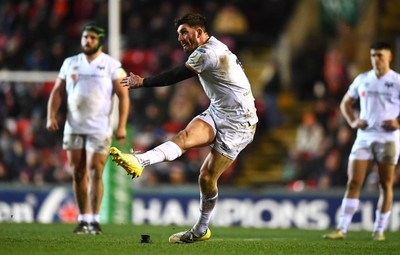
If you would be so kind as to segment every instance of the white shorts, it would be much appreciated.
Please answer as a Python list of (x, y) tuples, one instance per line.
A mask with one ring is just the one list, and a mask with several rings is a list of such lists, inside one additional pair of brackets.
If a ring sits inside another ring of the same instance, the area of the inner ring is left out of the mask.
[(399, 142), (397, 139), (393, 141), (378, 141), (370, 139), (363, 139), (357, 138), (354, 143), (348, 160), (375, 160), (380, 163), (397, 164), (398, 159), (399, 155)]
[(97, 135), (91, 135), (69, 134), (64, 134), (63, 141), (63, 149), (65, 150), (84, 149), (91, 152), (95, 152), (103, 154), (108, 154), (111, 144), (111, 136)]
[(256, 124), (251, 125), (250, 122), (245, 122), (241, 123), (237, 122), (217, 116), (216, 114), (212, 114), (209, 110), (207, 110), (195, 117), (202, 120), (211, 125), (214, 131), (215, 140), (211, 147), (226, 157), (230, 159), (235, 160), (238, 155), (247, 145), (253, 141), (254, 136), (256, 129)]

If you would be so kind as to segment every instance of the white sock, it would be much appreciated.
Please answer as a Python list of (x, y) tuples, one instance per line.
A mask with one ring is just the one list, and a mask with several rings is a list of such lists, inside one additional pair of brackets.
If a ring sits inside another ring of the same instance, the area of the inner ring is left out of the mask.
[(162, 162), (166, 160), (168, 161), (172, 161), (181, 156), (182, 155), (182, 151), (178, 145), (173, 142), (169, 141), (168, 141), (142, 154), (137, 154), (135, 155), (139, 160), (141, 164), (143, 167), (157, 163)]
[(92, 217), (92, 221), (90, 222), (95, 222), (99, 223), (100, 221), (100, 215), (98, 214), (93, 214)]
[(359, 203), (359, 199), (353, 199), (345, 198), (342, 200), (341, 211), (338, 224), (337, 229), (342, 229), (343, 233), (347, 233), (348, 228), (352, 220), (353, 215), (355, 214), (358, 208)]
[(383, 213), (382, 213), (378, 210), (376, 210), (375, 214), (374, 231), (372, 232), (378, 232), (383, 233), (385, 229), (389, 218), (391, 213), (391, 211), (390, 211)]
[(218, 196), (218, 192), (216, 195), (210, 198), (203, 197), (203, 195), (201, 196), (200, 211), (200, 216), (198, 220), (192, 229), (195, 234), (199, 236), (203, 236), (206, 231), (208, 227), (211, 218), (212, 212), (215, 207), (217, 200)]
[(79, 214), (78, 217), (78, 222), (84, 221), (88, 223), (92, 221), (92, 217), (93, 218), (91, 214)]

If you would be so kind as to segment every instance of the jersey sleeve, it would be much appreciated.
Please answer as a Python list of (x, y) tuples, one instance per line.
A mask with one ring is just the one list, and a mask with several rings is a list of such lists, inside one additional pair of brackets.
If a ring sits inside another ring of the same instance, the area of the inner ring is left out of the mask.
[(349, 86), (348, 93), (352, 98), (357, 99), (359, 98), (358, 89), (359, 86), (361, 82), (361, 75), (358, 75), (354, 80), (352, 84)]
[(68, 58), (66, 59), (65, 59), (61, 67), (59, 72), (58, 77), (64, 80), (66, 80), (67, 74), (67, 69), (69, 65), (68, 62), (69, 64), (70, 59)]
[(126, 71), (121, 67), (117, 67), (119, 68), (116, 68), (112, 74), (112, 80), (115, 80), (126, 77), (127, 75)]
[(122, 68), (122, 66), (120, 62), (114, 59), (112, 59), (111, 64), (111, 78), (113, 81), (118, 79), (126, 77), (127, 75), (126, 71)]
[(198, 48), (191, 54), (186, 62), (187, 67), (188, 66), (198, 74), (202, 73), (205, 70), (213, 67), (216, 66), (217, 60), (214, 53), (211, 50), (203, 48)]

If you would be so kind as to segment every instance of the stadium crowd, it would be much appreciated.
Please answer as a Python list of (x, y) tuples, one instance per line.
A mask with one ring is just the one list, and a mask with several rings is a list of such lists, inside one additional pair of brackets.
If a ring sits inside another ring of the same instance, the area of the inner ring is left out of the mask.
[[(173, 27), (173, 19), (190, 11), (197, 11), (206, 15), (211, 25), (211, 34), (215, 34), (236, 51), (264, 44), (269, 45), (277, 38), (297, 0), (285, 1), (247, 1), (163, 1), (159, 0), (137, 1), (121, 0), (122, 65), (126, 71), (133, 71), (144, 76), (157, 73), (184, 61), (185, 57), (176, 39), (176, 32)], [(79, 42), (82, 26), (91, 20), (107, 28), (108, 1), (102, 0), (3, 0), (0, 5), (0, 70), (58, 71), (65, 58), (80, 51)], [(53, 83), (21, 83), (0, 81), (0, 180), (5, 181), (41, 185), (45, 183), (69, 183), (71, 178), (65, 155), (61, 148), (62, 130), (57, 133), (50, 133), (45, 130), (46, 105)], [(350, 80), (345, 72), (338, 89), (331, 91), (330, 98), (313, 97), (315, 108), (304, 114), (302, 123), (298, 126), (298, 139), (296, 148), (288, 152), (287, 164), (294, 172), (291, 180), (303, 180), (311, 185), (321, 187), (342, 186), (346, 185), (346, 172), (347, 158), (354, 134), (340, 117), (337, 98), (343, 95)], [(196, 79), (191, 79), (178, 86), (139, 90), (129, 94), (132, 102), (129, 119), (129, 125), (133, 132), (132, 142), (136, 151), (145, 151), (183, 128), (192, 117), (204, 110), (208, 103)], [(198, 169), (208, 149), (193, 149), (179, 159), (167, 165), (161, 164), (147, 168), (140, 180), (148, 185), (162, 183), (196, 183)], [(324, 52), (322, 48), (317, 52), (312, 52), (315, 68), (321, 68), (327, 59), (337, 57), (334, 52)], [(306, 98), (308, 87), (298, 92), (299, 100), (311, 100)], [(262, 129), (268, 130), (268, 124), (264, 116), (260, 116)], [(325, 81), (323, 74), (317, 72), (317, 79)], [(376, 182), (376, 175), (369, 176), (371, 183)], [(232, 179), (228, 177), (221, 179), (229, 184)], [(230, 176), (237, 169), (226, 172)], [(60, 115), (60, 124), (65, 116)], [(304, 51), (305, 55), (310, 56), (310, 52)]]

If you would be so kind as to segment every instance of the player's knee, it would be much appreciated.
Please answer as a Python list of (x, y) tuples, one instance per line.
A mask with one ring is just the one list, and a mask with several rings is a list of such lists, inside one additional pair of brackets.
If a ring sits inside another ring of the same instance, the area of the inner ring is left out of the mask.
[(211, 175), (204, 171), (202, 171), (199, 176), (198, 179), (200, 186), (208, 186), (212, 178)]
[(350, 191), (355, 191), (360, 189), (362, 184), (362, 183), (357, 180), (350, 180), (347, 185), (347, 189)]
[(84, 172), (86, 171), (76, 171), (76, 169), (73, 173), (73, 178), (75, 181), (75, 182), (79, 183), (86, 179), (87, 177), (86, 173)]
[(385, 192), (392, 190), (393, 186), (392, 182), (390, 181), (381, 180), (380, 183), (380, 188)]
[(177, 135), (172, 139), (170, 140), (179, 145), (182, 145), (186, 148), (182, 148), (183, 150), (186, 149), (188, 142), (189, 134), (187, 130), (180, 130)]
[(95, 168), (91, 168), (90, 173), (90, 179), (93, 181), (101, 181), (102, 179), (102, 169)]

